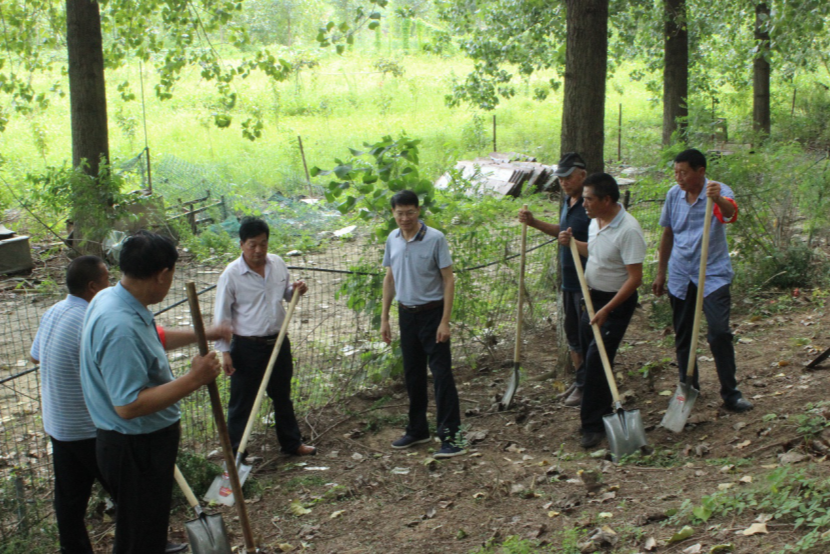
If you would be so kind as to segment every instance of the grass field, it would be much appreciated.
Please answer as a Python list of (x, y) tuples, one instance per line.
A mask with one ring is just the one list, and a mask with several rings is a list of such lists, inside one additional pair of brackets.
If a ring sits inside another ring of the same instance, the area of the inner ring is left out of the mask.
[[(533, 90), (554, 75), (543, 73), (517, 85), (517, 95), (490, 113), (468, 107), (448, 108), (443, 101), (453, 77), (464, 78), (471, 64), (459, 57), (449, 59), (428, 55), (408, 56), (396, 60), (406, 70), (402, 76), (383, 75), (373, 67), (378, 58), (355, 55), (337, 56), (325, 52), (318, 57), (320, 64), (282, 83), (273, 83), (256, 74), (234, 84), (240, 100), (231, 112), (234, 119), (230, 128), (221, 129), (212, 124), (218, 98), (211, 85), (201, 82), (196, 68), (190, 68), (176, 88), (173, 99), (161, 102), (153, 95), (154, 78), (145, 65), (144, 88), (148, 141), (154, 157), (170, 153), (191, 163), (218, 166), (233, 183), (279, 190), (302, 177), (303, 171), (296, 136), (302, 136), (309, 165), (329, 166), (334, 158), (348, 155), (347, 147), (360, 147), (364, 141), (374, 141), (387, 134), (406, 134), (422, 139), (422, 167), (433, 177), (459, 157), (482, 155), (492, 150), (492, 116), (497, 115), (497, 149), (525, 152), (553, 164), (558, 158), (562, 93), (553, 94), (543, 103), (532, 99)], [(60, 165), (71, 160), (68, 97), (54, 99), (48, 111), (12, 120), (3, 136), (0, 151), (7, 162), (2, 170), (6, 177), (43, 170), (47, 165)], [(623, 70), (609, 83), (606, 112), (608, 157), (616, 157), (618, 104), (624, 102), (623, 149), (626, 154), (638, 144), (658, 140), (661, 112), (640, 83), (631, 82)], [(145, 145), (138, 62), (107, 74), (111, 153), (114, 159), (129, 159)], [(261, 138), (253, 142), (241, 136), (240, 123), (258, 111), (266, 124)], [(116, 86), (129, 79), (137, 98), (128, 102), (122, 100)]]

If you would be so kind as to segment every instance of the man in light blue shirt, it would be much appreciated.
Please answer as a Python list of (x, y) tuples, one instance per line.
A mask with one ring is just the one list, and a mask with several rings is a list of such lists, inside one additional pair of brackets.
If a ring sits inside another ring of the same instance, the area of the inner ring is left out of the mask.
[[(97, 430), (97, 462), (118, 506), (113, 554), (163, 554), (165, 550), (173, 482), (173, 473), (179, 442), (179, 400), (215, 379), (221, 369), (215, 354), (194, 357), (190, 372), (174, 379), (149, 306), (163, 300), (170, 289), (178, 253), (170, 239), (142, 230), (125, 242), (118, 261), (123, 275), (119, 284), (98, 294), (90, 305), (85, 318), (81, 347), (81, 380), (86, 403)], [(172, 348), (183, 344), (175, 344), (168, 338), (166, 346)]]
[(84, 520), (94, 481), (98, 480), (106, 487), (96, 462), (96, 429), (85, 405), (80, 380), (80, 346), (82, 323), (89, 303), (97, 293), (109, 287), (109, 271), (101, 259), (95, 256), (82, 256), (73, 260), (66, 269), (66, 281), (69, 292), (66, 298), (47, 310), (42, 319), (30, 351), (32, 362), (40, 364), (41, 384), (42, 417), (44, 429), (51, 439), (55, 487), (54, 502), (61, 554), (93, 554), (92, 548)]
[[(663, 231), (659, 248), (659, 270), (652, 286), (654, 294), (661, 296), (668, 288), (676, 337), (675, 342), (680, 381), (685, 383), (692, 335), (699, 331), (693, 328), (703, 236), (703, 229), (707, 196), (714, 201), (714, 216), (711, 225), (704, 291), (703, 309), (708, 325), (707, 337), (714, 359), (721, 387), (720, 393), (726, 409), (741, 413), (753, 408), (737, 388), (735, 354), (729, 320), (731, 304), (730, 287), (733, 275), (726, 238), (726, 224), (734, 222), (739, 212), (731, 190), (727, 185), (706, 179), (706, 157), (697, 149), (688, 149), (675, 157), (675, 177), (677, 184), (668, 192), (660, 220)], [(696, 363), (693, 386), (700, 390), (698, 368)]]
[(389, 315), (394, 296), (398, 300), (399, 322), (405, 381), (410, 403), (409, 422), (404, 435), (392, 443), (393, 448), (402, 449), (430, 441), (430, 435), (426, 414), (428, 402), (426, 368), (428, 364), (433, 375), (437, 410), (437, 433), (442, 442), (441, 448), (433, 454), (437, 458), (448, 458), (464, 454), (466, 450), (460, 444), (460, 412), (458, 395), (452, 371), (449, 322), (451, 316), (455, 285), (449, 248), (443, 233), (427, 226), (419, 219), (420, 211), (418, 196), (410, 190), (397, 192), (391, 199), (392, 212), (399, 228), (391, 233), (387, 239), (383, 263), (387, 269), (383, 286), (381, 331), (383, 340), (389, 344), (392, 338)]

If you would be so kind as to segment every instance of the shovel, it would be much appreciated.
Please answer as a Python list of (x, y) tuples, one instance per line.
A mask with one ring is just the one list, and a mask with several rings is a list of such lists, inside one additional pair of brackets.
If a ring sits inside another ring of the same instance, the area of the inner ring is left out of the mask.
[[(255, 422), (265, 396), (268, 384), (283, 341), (287, 332), (288, 326), (300, 296), (299, 289), (295, 288), (294, 292), (276, 341), (255, 401), (253, 406), (242, 438), (237, 450), (236, 459), (234, 465), (237, 470), (240, 481), (240, 486), (244, 483), (251, 470), (251, 466), (243, 464), (243, 456)], [(203, 498), (207, 501), (214, 501), (227, 506), (233, 506), (235, 502), (234, 492), (229, 486), (229, 479), (230, 473), (227, 471), (216, 477)]]
[(703, 303), (710, 230), (713, 208), (713, 199), (707, 196), (699, 273), (699, 280), (697, 290), (693, 328), (685, 382), (679, 382), (675, 393), (671, 400), (665, 415), (660, 425), (676, 433), (683, 431), (690, 414), (699, 395), (699, 391), (692, 385), (696, 362), (696, 354)]
[[(523, 222), (521, 236), (521, 247), (519, 281), (517, 316), (514, 354), (513, 365), (513, 372), (508, 384), (508, 387), (502, 398), (501, 403), (502, 409), (509, 409), (520, 381), (520, 352), (522, 323), (523, 303), (524, 279), (526, 255), (527, 224)], [(527, 210), (527, 204), (522, 207)]]
[[(621, 404), (619, 394), (600, 330), (598, 324), (591, 324), (592, 329), (603, 367), (613, 398), (614, 413), (603, 416), (603, 421), (613, 458), (616, 462), (623, 456), (636, 452), (647, 445), (641, 414), (638, 410), (624, 410)], [(589, 318), (593, 319), (595, 314), (580, 258), (576, 243), (573, 236), (570, 241), (570, 246), (573, 257), (577, 260), (576, 267)]]
[[(226, 421), (217, 385), (215, 380), (207, 384), (213, 414), (222, 447), (225, 460), (227, 478), (230, 482), (230, 490), (236, 492), (242, 499), (242, 483), (237, 473)], [(194, 330), (197, 340), (200, 355), (205, 356), (208, 352), (208, 345), (196, 288), (194, 282), (187, 282), (186, 288)], [(251, 553), (256, 552), (256, 547), (245, 502), (240, 502), (237, 509), (243, 535), (246, 551)]]
[(225, 526), (221, 516), (217, 514), (209, 515), (203, 511), (197, 499), (177, 466), (173, 469), (175, 479), (185, 496), (189, 504), (196, 511), (197, 519), (185, 523), (191, 549), (194, 554), (232, 554), (232, 550), (228, 540)]

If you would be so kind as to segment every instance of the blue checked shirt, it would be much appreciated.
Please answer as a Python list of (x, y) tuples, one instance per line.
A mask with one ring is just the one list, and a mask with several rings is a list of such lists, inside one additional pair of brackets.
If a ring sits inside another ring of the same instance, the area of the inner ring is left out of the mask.
[[(686, 193), (676, 184), (668, 192), (663, 208), (660, 220), (661, 227), (669, 227), (673, 234), (673, 245), (669, 261), (668, 276), (668, 287), (670, 294), (679, 299), (685, 299), (689, 281), (698, 286), (698, 279), (706, 202), (706, 190), (709, 180), (705, 179), (705, 183), (696, 201), (691, 206), (686, 200)], [(734, 274), (730, 260), (726, 236), (725, 224), (712, 217), (704, 292), (705, 296), (726, 285), (731, 284)], [(733, 191), (727, 186), (720, 183), (722, 197), (734, 199)]]

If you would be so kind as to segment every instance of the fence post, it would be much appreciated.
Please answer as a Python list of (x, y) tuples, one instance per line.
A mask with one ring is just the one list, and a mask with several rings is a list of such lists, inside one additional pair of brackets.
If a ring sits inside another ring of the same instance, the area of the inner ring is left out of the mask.
[(619, 108), (618, 131), (618, 152), (617, 150), (618, 157), (618, 161), (621, 161), (622, 157), (621, 155), (622, 131), (622, 103), (619, 103)]
[(298, 142), (305, 174), (307, 182), (309, 189), (309, 194), (310, 198), (314, 197), (308, 169), (301, 137), (302, 136), (298, 135)]
[(494, 113), (493, 118), (493, 123), (492, 125), (493, 129), (492, 133), (493, 143), (493, 151), (494, 153), (498, 151), (497, 148), (496, 122), (496, 116)]

